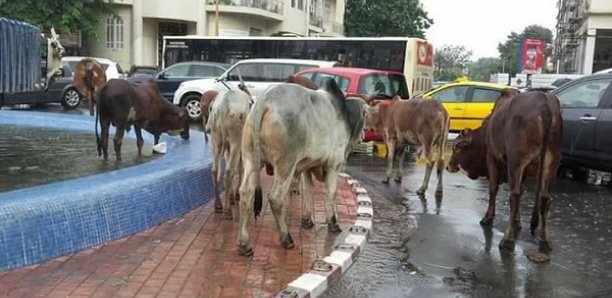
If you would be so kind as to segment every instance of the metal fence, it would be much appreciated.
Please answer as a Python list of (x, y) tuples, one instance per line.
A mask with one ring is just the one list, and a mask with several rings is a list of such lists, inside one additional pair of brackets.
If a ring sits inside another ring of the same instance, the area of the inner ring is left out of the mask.
[(41, 77), (41, 50), (40, 52), (41, 33), (39, 29), (29, 24), (4, 18), (0, 18), (0, 93), (12, 93), (28, 91), (34, 89), (36, 83), (40, 83)]

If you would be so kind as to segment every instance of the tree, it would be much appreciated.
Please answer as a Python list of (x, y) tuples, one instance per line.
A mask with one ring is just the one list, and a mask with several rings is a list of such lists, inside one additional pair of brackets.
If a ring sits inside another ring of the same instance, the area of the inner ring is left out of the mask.
[(424, 37), (424, 29), (428, 28), (433, 24), (433, 20), (427, 16), (427, 14), (419, 0), (347, 0), (345, 8), (345, 28), (347, 36), (399, 36)]
[(491, 74), (496, 73), (501, 71), (501, 60), (498, 58), (479, 58), (476, 62), (472, 62), (469, 67), (469, 71), (468, 76), (471, 80), (478, 81), (489, 81)]
[(80, 30), (87, 35), (92, 35), (99, 40), (100, 36), (99, 27), (100, 18), (106, 15), (114, 15), (111, 5), (112, 0), (19, 0), (0, 0), (0, 15), (9, 18), (29, 23), (39, 27), (43, 32), (47, 32), (54, 26), (57, 32), (63, 34), (68, 34)]
[(550, 56), (552, 52), (552, 32), (550, 29), (537, 25), (530, 25), (525, 28), (522, 33), (518, 34), (512, 31), (507, 37), (506, 42), (498, 44), (498, 50), (500, 54), (500, 58), (502, 61), (502, 65), (503, 71), (513, 74), (516, 72), (516, 67), (519, 62), (519, 49), (522, 38), (528, 38), (539, 39), (545, 42), (546, 46), (544, 57), (544, 61), (546, 61), (546, 57)]
[(450, 81), (464, 75), (464, 72), (472, 55), (472, 51), (468, 50), (463, 46), (445, 45), (436, 50), (434, 57), (435, 65), (434, 76), (436, 80)]

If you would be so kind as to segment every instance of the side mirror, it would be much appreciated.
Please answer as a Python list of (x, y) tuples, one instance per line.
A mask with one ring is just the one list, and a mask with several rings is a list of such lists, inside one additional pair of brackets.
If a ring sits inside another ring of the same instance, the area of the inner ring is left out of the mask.
[(164, 80), (167, 78), (164, 72), (160, 72), (157, 76), (157, 79)]

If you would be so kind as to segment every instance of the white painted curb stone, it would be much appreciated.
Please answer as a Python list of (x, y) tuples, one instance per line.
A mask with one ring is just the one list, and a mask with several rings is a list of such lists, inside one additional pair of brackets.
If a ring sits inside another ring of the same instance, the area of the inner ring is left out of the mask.
[(314, 261), (310, 271), (306, 272), (288, 284), (286, 288), (279, 292), (275, 297), (280, 298), (314, 298), (321, 295), (349, 269), (356, 260), (368, 239), (372, 231), (374, 214), (372, 204), (372, 199), (368, 196), (367, 191), (359, 182), (346, 173), (341, 173), (339, 176), (346, 179), (348, 184), (350, 185), (357, 201), (357, 218), (353, 225), (346, 232), (344, 236), (337, 239), (334, 249), (329, 256)]

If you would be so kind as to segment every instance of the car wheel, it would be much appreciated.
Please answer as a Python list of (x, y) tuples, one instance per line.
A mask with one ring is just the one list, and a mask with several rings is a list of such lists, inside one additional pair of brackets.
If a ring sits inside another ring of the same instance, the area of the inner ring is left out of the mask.
[(77, 90), (74, 88), (69, 88), (63, 93), (61, 103), (65, 108), (77, 108), (81, 101), (81, 97)]
[(198, 94), (189, 94), (182, 100), (182, 104), (181, 106), (185, 107), (188, 113), (188, 114), (192, 121), (196, 121), (200, 119), (201, 115), (200, 104), (200, 97), (202, 97)]

